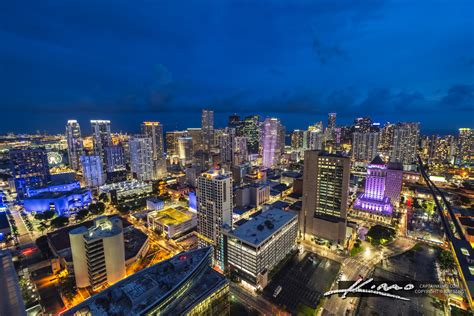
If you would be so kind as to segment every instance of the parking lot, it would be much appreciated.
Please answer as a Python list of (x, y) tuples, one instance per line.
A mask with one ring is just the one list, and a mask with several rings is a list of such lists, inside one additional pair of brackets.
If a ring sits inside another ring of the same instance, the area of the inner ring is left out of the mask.
[[(305, 305), (311, 308), (316, 308), (322, 295), (331, 285), (336, 278), (340, 268), (340, 264), (332, 260), (318, 256), (314, 253), (304, 252), (297, 255), (273, 277), (269, 285), (265, 288), (263, 293), (266, 298), (290, 312), (296, 313), (299, 305)], [(275, 291), (281, 285), (281, 292), (274, 298)]]

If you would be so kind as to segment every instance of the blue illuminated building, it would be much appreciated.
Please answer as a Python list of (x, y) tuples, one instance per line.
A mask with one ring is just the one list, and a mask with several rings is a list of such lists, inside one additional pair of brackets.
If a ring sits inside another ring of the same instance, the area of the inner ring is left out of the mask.
[(83, 208), (92, 203), (92, 196), (90, 190), (83, 188), (84, 189), (79, 188), (66, 192), (44, 192), (28, 198), (24, 199), (24, 207), (27, 212), (32, 212), (41, 213), (47, 211), (53, 210), (59, 215), (68, 215), (72, 212)]
[(74, 181), (74, 182), (59, 184), (55, 184), (47, 186), (41, 187), (26, 188), (26, 192), (28, 197), (32, 197), (42, 193), (49, 192), (68, 192), (73, 190), (78, 189), (81, 187), (79, 181)]
[(189, 208), (192, 210), (196, 211), (197, 209), (197, 201), (196, 194), (194, 192), (190, 192), (189, 195)]
[(19, 198), (25, 198), (27, 187), (38, 187), (45, 186), (51, 179), (49, 168), (47, 153), (45, 149), (20, 149), (18, 150), (10, 150), (9, 155), (12, 173), (14, 178), (15, 187)]

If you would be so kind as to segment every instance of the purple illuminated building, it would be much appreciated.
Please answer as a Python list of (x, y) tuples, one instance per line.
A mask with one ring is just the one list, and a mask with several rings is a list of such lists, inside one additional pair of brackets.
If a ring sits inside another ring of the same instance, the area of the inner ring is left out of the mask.
[(390, 200), (386, 195), (387, 166), (379, 156), (376, 156), (367, 168), (367, 174), (365, 186), (365, 192), (358, 197), (354, 204), (354, 209), (387, 216), (391, 216), (393, 211), (393, 207)]

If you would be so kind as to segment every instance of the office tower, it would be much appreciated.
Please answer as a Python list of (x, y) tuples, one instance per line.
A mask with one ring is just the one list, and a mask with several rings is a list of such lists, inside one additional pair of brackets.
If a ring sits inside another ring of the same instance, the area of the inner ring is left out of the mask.
[(366, 163), (370, 161), (376, 156), (378, 152), (379, 140), (379, 132), (353, 132), (352, 155), (352, 159), (357, 162), (364, 162)]
[(356, 201), (354, 203), (354, 209), (361, 210), (363, 211), (385, 216), (391, 216), (393, 211), (393, 207), (391, 203), (390, 198), (386, 196), (387, 172), (387, 167), (384, 161), (377, 155), (370, 163), (367, 167), (367, 172), (364, 193), (357, 197)]
[(309, 240), (314, 236), (335, 242), (342, 246), (345, 242), (346, 225), (347, 205), (350, 170), (350, 159), (339, 155), (331, 154), (320, 151), (309, 150), (305, 152), (304, 161), (303, 200), (303, 210), (300, 214), (300, 232), (303, 239)]
[(233, 154), (233, 142), (235, 135), (235, 130), (231, 128), (225, 128), (223, 134), (222, 132), (219, 136), (218, 143), (218, 147), (220, 152), (221, 162), (226, 163), (229, 167), (232, 162)]
[(73, 170), (80, 170), (81, 167), (80, 162), (80, 157), (83, 153), (83, 144), (82, 140), (80, 127), (79, 123), (75, 120), (68, 120), (66, 127), (66, 135), (68, 150), (68, 160), (70, 165)]
[(201, 175), (197, 180), (197, 186), (196, 190), (197, 196), (197, 207), (198, 225), (197, 227), (199, 247), (214, 245), (214, 255), (215, 263), (219, 265), (223, 268), (224, 259), (222, 235), (223, 228), (231, 229), (232, 225), (233, 197), (232, 196), (232, 174), (221, 169), (219, 170), (212, 170)]
[(296, 213), (289, 211), (285, 211), (275, 208), (263, 212), (231, 231), (224, 232), (224, 242), (226, 249), (226, 268), (236, 273), (246, 282), (259, 289), (264, 289), (269, 280), (269, 272), (283, 260), (290, 252), (296, 248), (296, 243), (298, 228), (298, 217)]
[(130, 165), (132, 174), (135, 179), (142, 181), (147, 181), (155, 179), (155, 173), (153, 157), (152, 142), (151, 138), (139, 135), (134, 137), (129, 140), (130, 160)]
[(90, 155), (92, 156), (85, 155), (81, 155), (81, 161), (83, 176), (84, 181), (87, 187), (97, 187), (103, 185), (105, 182), (106, 178), (103, 170), (101, 157), (97, 155)]
[[(279, 162), (280, 157), (282, 153), (282, 126), (277, 118), (267, 118), (263, 123), (262, 127), (263, 157), (263, 166), (269, 168), (276, 166)], [(284, 132), (283, 134), (283, 140), (284, 138)]]
[(385, 194), (391, 201), (392, 205), (397, 206), (399, 205), (401, 192), (402, 188), (403, 178), (403, 165), (400, 163), (395, 163), (389, 162), (387, 165), (386, 177), (385, 190)]
[(203, 144), (203, 148), (205, 152), (209, 153), (211, 152), (213, 148), (214, 136), (214, 112), (211, 110), (202, 110), (201, 126), (202, 130)]
[(359, 118), (356, 118), (354, 121), (354, 132), (359, 132), (364, 133), (371, 132), (372, 130), (372, 121), (370, 117), (363, 117)]
[(178, 155), (180, 162), (181, 166), (185, 166), (192, 163), (193, 161), (193, 142), (191, 137), (179, 137), (178, 140)]
[(187, 136), (187, 131), (169, 131), (171, 132), (166, 132), (166, 150), (169, 157), (176, 156), (178, 155), (178, 138)]
[(126, 169), (125, 164), (125, 159), (124, 150), (122, 146), (120, 145), (110, 145), (104, 147), (106, 167), (106, 171), (109, 172), (113, 172), (117, 171), (124, 170)]
[(118, 217), (107, 218), (106, 216), (95, 218), (93, 227), (88, 228), (81, 226), (73, 229), (69, 233), (76, 285), (79, 289), (91, 286), (94, 291), (102, 287), (113, 284), (123, 279), (126, 275), (124, 242), (122, 220)]
[(258, 115), (254, 115), (246, 117), (244, 121), (237, 127), (237, 136), (243, 136), (247, 138), (248, 152), (250, 154), (258, 154), (259, 152), (260, 134), (261, 130), (260, 126), (259, 117)]
[(336, 125), (336, 119), (337, 113), (328, 113), (328, 123), (327, 127), (329, 130), (333, 129)]
[(183, 252), (167, 260), (162, 261), (135, 273), (118, 283), (113, 285), (63, 313), (62, 316), (85, 315), (113, 315), (117, 314), (124, 315), (205, 315), (209, 316), (216, 315), (230, 315), (230, 300), (229, 283), (225, 276), (214, 270), (210, 266), (212, 255), (212, 248), (208, 247), (200, 249)]
[(419, 123), (404, 122), (402, 123), (398, 123), (393, 129), (392, 149), (390, 159), (391, 162), (399, 162), (403, 164), (404, 168), (411, 169), (410, 165), (416, 165), (416, 159), (419, 135)]
[(233, 141), (233, 165), (236, 166), (248, 161), (248, 155), (247, 138), (242, 136), (236, 136)]
[(92, 133), (93, 133), (92, 137), (93, 143), (94, 155), (100, 156), (103, 162), (105, 167), (105, 155), (104, 148), (107, 146), (112, 145), (111, 131), (110, 122), (109, 120), (91, 120)]
[(157, 160), (165, 155), (164, 154), (163, 129), (163, 125), (158, 122), (143, 122), (141, 126), (141, 134), (146, 137), (151, 139), (152, 143), (152, 156), (153, 160)]
[(468, 162), (472, 159), (473, 153), (474, 147), (473, 149), (474, 141), (474, 133), (472, 129), (470, 128), (460, 128), (459, 130), (458, 143), (458, 150), (457, 161), (462, 164)]
[(47, 151), (41, 147), (36, 149), (15, 149), (9, 151), (9, 159), (10, 161), (12, 174), (16, 190), (20, 198), (24, 198), (28, 188), (33, 187), (31, 188), (45, 186), (51, 179), (48, 162)]
[(187, 131), (187, 135), (192, 138), (192, 144), (193, 142), (192, 149), (194, 155), (198, 150), (203, 150), (203, 143), (202, 132), (201, 128), (188, 128)]

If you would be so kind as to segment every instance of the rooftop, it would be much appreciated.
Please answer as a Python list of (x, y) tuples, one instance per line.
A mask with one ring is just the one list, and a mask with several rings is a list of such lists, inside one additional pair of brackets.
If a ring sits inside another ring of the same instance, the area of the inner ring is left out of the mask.
[(187, 221), (191, 219), (192, 218), (192, 214), (188, 212), (184, 211), (178, 210), (175, 208), (167, 208), (162, 210), (151, 212), (147, 215), (157, 221), (158, 221), (164, 225), (176, 225)]
[[(212, 248), (208, 247), (182, 253), (138, 272), (124, 279), (69, 310), (62, 315), (73, 315), (77, 313), (89, 313), (93, 315), (142, 315), (146, 313), (152, 308), (157, 306), (172, 293), (200, 267), (204, 264), (208, 266)], [(178, 298), (179, 302), (175, 300), (161, 312), (169, 312), (168, 308), (185, 308), (198, 300), (201, 294), (219, 284), (226, 284), (225, 276), (211, 272), (209, 266), (204, 272), (197, 275), (186, 292)]]
[(276, 208), (263, 212), (259, 215), (254, 217), (228, 233), (228, 234), (233, 236), (252, 245), (257, 246), (263, 242), (288, 223), (297, 217), (296, 213), (289, 211), (285, 211)]
[(85, 188), (79, 188), (69, 191), (65, 191), (49, 192), (51, 191), (42, 192), (38, 194), (31, 197), (26, 198), (25, 200), (30, 200), (49, 199), (53, 199), (71, 195), (76, 194), (83, 194), (89, 191), (89, 189)]
[(134, 180), (120, 182), (108, 184), (101, 186), (100, 189), (101, 192), (110, 192), (111, 190), (124, 191), (139, 188), (150, 186), (152, 185), (150, 184), (145, 182), (139, 181), (134, 179)]

